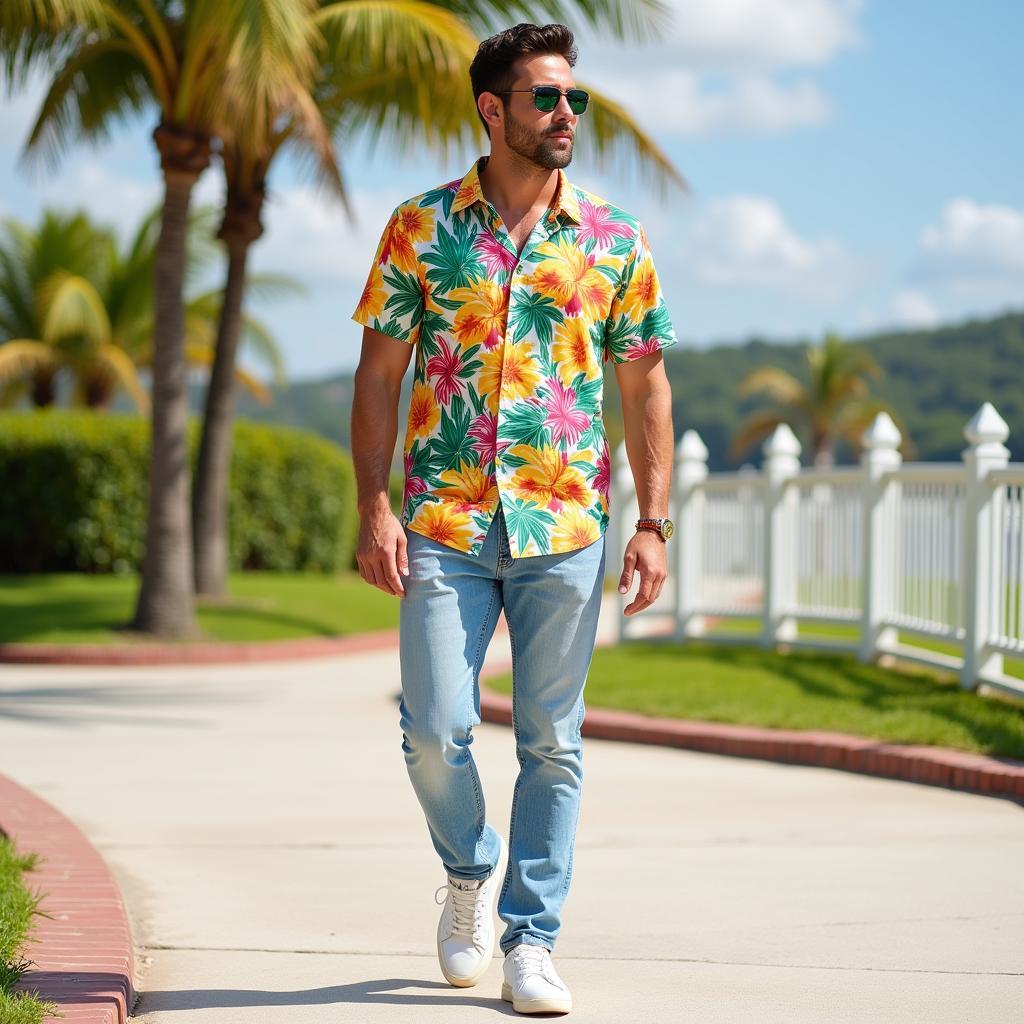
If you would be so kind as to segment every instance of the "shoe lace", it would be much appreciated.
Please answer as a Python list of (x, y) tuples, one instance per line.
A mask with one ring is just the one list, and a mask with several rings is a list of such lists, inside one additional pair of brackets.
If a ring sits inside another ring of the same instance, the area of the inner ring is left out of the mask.
[(524, 977), (530, 974), (538, 973), (545, 977), (548, 977), (547, 967), (549, 952), (545, 947), (536, 944), (518, 943), (513, 949), (511, 954), (514, 968), (520, 975)]
[(450, 882), (439, 887), (435, 894), (435, 902), (441, 904), (451, 895), (453, 910), (451, 929), (453, 934), (470, 935), (474, 940), (479, 939), (487, 908), (487, 901), (481, 897), (483, 890), (483, 885), (473, 889), (465, 890)]

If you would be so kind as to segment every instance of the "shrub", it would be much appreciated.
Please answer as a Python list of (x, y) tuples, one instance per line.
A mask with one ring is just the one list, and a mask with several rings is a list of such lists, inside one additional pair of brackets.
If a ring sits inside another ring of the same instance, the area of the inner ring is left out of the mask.
[[(148, 423), (140, 417), (73, 411), (47, 410), (0, 414), (0, 567), (7, 572), (81, 571), (128, 573), (140, 568), (144, 543), (149, 435)], [(231, 569), (301, 570), (331, 572), (351, 567), (357, 530), (354, 477), (350, 456), (332, 443), (297, 429), (239, 421), (235, 424), (229, 498), (229, 560)], [(188, 434), (190, 456), (194, 468), (198, 445), (198, 422), (191, 421)]]

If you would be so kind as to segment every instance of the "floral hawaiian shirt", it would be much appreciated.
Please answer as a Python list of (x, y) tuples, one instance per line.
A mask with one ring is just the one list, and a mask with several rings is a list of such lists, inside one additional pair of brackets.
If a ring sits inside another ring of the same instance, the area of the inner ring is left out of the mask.
[(635, 218), (602, 199), (570, 184), (562, 170), (554, 201), (519, 253), (494, 207), (485, 199), (478, 176), (487, 158), (479, 160), (465, 176), (402, 203), (388, 220), (353, 320), (418, 347), (404, 448), (405, 480), (402, 521), (411, 530), (461, 551), (478, 554), (501, 501), (513, 558), (579, 550), (599, 539), (608, 524), (610, 461), (602, 414), (603, 361), (625, 362), (676, 344), (645, 231)]

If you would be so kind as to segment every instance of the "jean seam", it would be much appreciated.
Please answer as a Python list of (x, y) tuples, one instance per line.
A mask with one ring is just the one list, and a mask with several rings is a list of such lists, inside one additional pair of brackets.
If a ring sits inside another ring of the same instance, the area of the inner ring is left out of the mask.
[[(512, 846), (515, 834), (516, 813), (518, 798), (522, 777), (521, 769), (515, 783), (511, 804), (509, 839), (509, 856), (505, 879), (498, 899), (499, 907), (503, 902), (511, 883), (514, 864), (512, 853)], [(509, 638), (512, 662), (513, 691), (512, 698), (512, 723), (518, 761), (522, 770), (523, 764), (519, 749), (520, 728), (518, 714), (518, 704), (515, 691), (516, 667), (516, 646), (514, 632), (509, 623)]]
[[(483, 618), (474, 655), (472, 677), (469, 695), (470, 707), (467, 721), (471, 720), (475, 705), (475, 698), (482, 656), (483, 640), (494, 604), (496, 591), (492, 590), (486, 612)], [(486, 814), (481, 785), (472, 754), (467, 743), (466, 752), (469, 772), (473, 787), (477, 810), (477, 850), (486, 828)]]

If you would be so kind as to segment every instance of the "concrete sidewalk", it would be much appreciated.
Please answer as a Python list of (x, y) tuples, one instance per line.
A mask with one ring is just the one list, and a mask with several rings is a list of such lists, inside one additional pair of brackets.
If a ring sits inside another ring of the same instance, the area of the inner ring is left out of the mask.
[[(397, 713), (397, 656), (387, 652), (321, 661), (237, 667), (91, 669), (0, 667), (0, 770), (54, 803), (86, 832), (115, 871), (132, 914), (140, 954), (137, 1015), (147, 1023), (485, 1021), (518, 1016), (500, 998), (500, 959), (475, 989), (448, 987), (436, 963), (434, 890), (445, 881), (405, 771)], [(585, 783), (574, 875), (554, 959), (575, 998), (571, 1020), (779, 1024), (883, 1022), (1003, 1024), (1024, 1018), (1024, 812), (1011, 802), (848, 773), (589, 739), (585, 741)], [(492, 823), (506, 836), (516, 762), (511, 729), (482, 724), (474, 742)]]

